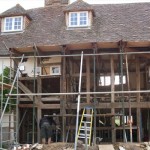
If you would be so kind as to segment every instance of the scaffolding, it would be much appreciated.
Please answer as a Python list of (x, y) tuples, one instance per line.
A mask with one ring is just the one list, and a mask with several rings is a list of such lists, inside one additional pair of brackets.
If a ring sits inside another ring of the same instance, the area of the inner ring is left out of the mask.
[[(73, 95), (78, 96), (77, 115), (74, 115), (76, 118), (77, 116), (76, 125), (76, 131), (77, 133), (78, 125), (78, 117), (80, 116), (79, 111), (81, 96), (84, 95), (94, 95), (94, 104), (91, 105), (93, 105), (95, 109), (94, 113), (95, 113), (94, 117), (96, 118), (98, 116), (107, 116), (107, 114), (96, 114), (95, 112), (99, 107), (100, 106), (96, 106), (96, 102), (95, 102), (97, 95), (112, 94), (121, 94), (121, 97), (123, 100), (121, 100), (122, 104), (122, 109), (124, 109), (124, 98), (124, 94), (129, 94), (129, 98), (130, 96), (130, 94), (145, 93), (149, 93), (150, 92), (149, 88), (148, 90), (144, 90), (138, 89), (140, 90), (134, 90), (130, 91), (130, 87), (126, 92), (123, 88), (119, 91), (116, 90), (112, 91), (113, 90), (107, 91), (97, 91), (95, 85), (94, 86), (94, 91), (89, 91), (85, 92), (80, 90), (80, 88), (79, 86), (78, 92), (68, 92), (50, 93), (52, 92), (46, 93), (40, 92), (36, 92), (35, 87), (35, 72), (36, 64), (35, 62), (36, 58), (43, 57), (43, 58), (48, 57), (54, 57), (58, 56), (63, 57), (76, 57), (83, 56), (78, 54), (76, 55), (60, 55), (40, 56), (35, 56), (35, 54), (34, 52), (34, 56), (26, 56), (23, 58), (29, 58), (29, 57), (34, 59), (34, 73), (33, 77), (34, 79), (34, 83), (33, 87), (34, 89), (32, 93), (25, 93), (23, 94), (18, 92), (18, 75), (19, 70), (17, 69), (16, 77), (14, 79), (11, 87), (9, 83), (8, 85), (2, 80), (1, 93), (1, 99), (3, 99), (3, 95), (2, 92), (4, 88), (9, 88), (10, 90), (9, 94), (7, 94), (5, 95), (9, 97), (6, 99), (6, 103), (3, 109), (1, 107), (1, 118), (0, 122), (1, 128), (1, 148), (5, 141), (2, 140), (3, 138), (4, 133), (2, 131), (3, 118), (5, 115), (6, 108), (9, 104), (10, 100), (11, 102), (12, 97), (16, 99), (16, 103), (15, 105), (16, 107), (17, 108), (18, 102), (18, 96), (33, 96), (33, 118), (35, 117), (35, 105), (36, 99), (35, 101), (36, 96), (68, 96)], [(90, 54), (84, 54), (85, 57), (90, 56), (95, 56), (93, 60), (94, 76), (95, 78), (96, 76), (96, 67), (95, 69), (96, 64), (94, 64), (96, 60), (95, 59), (96, 56), (110, 55), (122, 55), (122, 57), (120, 59), (121, 64), (123, 65), (123, 55), (137, 54), (146, 53), (150, 53), (148, 52), (136, 52), (127, 53), (121, 52), (119, 53), (104, 53), (96, 54), (98, 53)], [(16, 128), (13, 134), (15, 135), (13, 140), (9, 140), (9, 143), (16, 142), (18, 142), (18, 131), (20, 126), (16, 120), (15, 126), (16, 124)], [(32, 136), (32, 140), (33, 144), (35, 142), (34, 131), (35, 130), (34, 127), (35, 120), (33, 119), (33, 126), (32, 131), (33, 129)], [(131, 115), (130, 108), (131, 110), (130, 98), (129, 99), (129, 115), (131, 120)], [(111, 112), (110, 116), (114, 116), (113, 117), (118, 115), (122, 116), (123, 119), (124, 117), (124, 113), (120, 115), (115, 113), (113, 115)], [(16, 109), (15, 114), (16, 116), (13, 118), (17, 118), (18, 114), (18, 110), (19, 109)], [(12, 91), (14, 88), (15, 86), (17, 91), (16, 93), (12, 93)], [(66, 115), (68, 114), (63, 114), (63, 117), (61, 115), (59, 116), (63, 118), (62, 119), (68, 116)], [(94, 137), (93, 141), (94, 143), (96, 138), (96, 133), (94, 133)], [(94, 123), (95, 128), (94, 131), (95, 132), (96, 128), (96, 123)], [(82, 77), (82, 72), (80, 72), (80, 78)], [(123, 77), (123, 72), (121, 72), (121, 78)], [(96, 84), (96, 79), (94, 79), (94, 84)], [(125, 134), (123, 134), (123, 139), (125, 139)], [(121, 84), (123, 84), (122, 81), (123, 83), (122, 79), (120, 80)], [(16, 59), (21, 58), (19, 57), (15, 57)], [(123, 126), (123, 130), (125, 130), (125, 127)], [(131, 142), (132, 140), (132, 136), (130, 138)], [(123, 124), (124, 126), (124, 121), (122, 118), (123, 122)], [(9, 122), (13, 123), (12, 122), (11, 119)], [(127, 69), (127, 74), (129, 74), (128, 71)], [(75, 144), (76, 146), (77, 142), (77, 140)], [(82, 84), (80, 83), (79, 83), (80, 86)], [(70, 116), (73, 116), (71, 113)], [(81, 82), (80, 79), (78, 80)], [(1, 78), (3, 79), (5, 77)], [(96, 121), (97, 120), (93, 121), (96, 122)], [(132, 128), (131, 125), (130, 128)], [(81, 64), (80, 67), (82, 66)]]
[[(18, 126), (18, 78), (19, 70), (20, 66), (17, 67), (17, 70), (14, 70), (11, 66), (10, 64), (10, 67), (4, 65), (3, 60), (2, 62), (2, 66), (1, 83), (1, 106), (0, 125), (0, 145), (0, 149), (4, 149), (12, 147), (13, 145), (17, 145), (18, 141), (18, 133), (19, 131)], [(8, 96), (13, 93), (17, 94), (16, 96)], [(6, 70), (8, 74), (4, 74)], [(21, 61), (22, 62), (23, 60), (23, 55)], [(8, 94), (7, 96), (4, 94)]]

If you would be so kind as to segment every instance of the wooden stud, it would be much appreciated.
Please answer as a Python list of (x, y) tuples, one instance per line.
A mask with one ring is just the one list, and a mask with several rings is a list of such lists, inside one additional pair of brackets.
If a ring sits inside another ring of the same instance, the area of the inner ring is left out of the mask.
[[(114, 64), (114, 56), (111, 56), (110, 60), (111, 72), (111, 91), (115, 91), (115, 79)], [(115, 121), (115, 116), (113, 116), (111, 120), (112, 128), (112, 143), (115, 143), (116, 141), (116, 136)], [(115, 101), (115, 95), (113, 92), (111, 95), (111, 102), (114, 103)], [(113, 113), (115, 113), (115, 108), (111, 108), (111, 113), (115, 114)]]

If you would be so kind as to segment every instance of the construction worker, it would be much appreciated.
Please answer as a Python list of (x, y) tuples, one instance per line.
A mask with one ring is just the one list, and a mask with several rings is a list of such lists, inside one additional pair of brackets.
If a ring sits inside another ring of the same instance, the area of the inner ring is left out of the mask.
[(50, 117), (46, 116), (42, 117), (44, 118), (41, 118), (39, 125), (40, 129), (40, 133), (42, 141), (42, 144), (46, 144), (47, 139), (48, 140), (48, 144), (52, 143), (51, 142), (52, 132), (52, 124), (56, 125), (55, 121)]

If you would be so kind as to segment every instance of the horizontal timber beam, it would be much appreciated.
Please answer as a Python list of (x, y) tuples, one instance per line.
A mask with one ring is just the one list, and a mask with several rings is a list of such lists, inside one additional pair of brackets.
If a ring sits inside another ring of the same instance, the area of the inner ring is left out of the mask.
[[(100, 103), (96, 105), (96, 108), (99, 109), (105, 109), (118, 108), (122, 108), (122, 106), (121, 102), (117, 102), (113, 103)], [(148, 102), (132, 102), (131, 105), (132, 108), (150, 108), (150, 103)], [(60, 104), (41, 104), (38, 106), (42, 109), (60, 109)], [(64, 107), (67, 109), (75, 109), (77, 108), (77, 104), (68, 104)], [(19, 107), (33, 107), (33, 105), (31, 104), (19, 104)], [(81, 103), (80, 108), (82, 109), (87, 106), (90, 105), (86, 103)], [(125, 108), (129, 108), (129, 104), (128, 102), (124, 102), (124, 106)], [(89, 104), (91, 105), (89, 106), (94, 106), (94, 104)], [(36, 106), (37, 108), (37, 105)]]

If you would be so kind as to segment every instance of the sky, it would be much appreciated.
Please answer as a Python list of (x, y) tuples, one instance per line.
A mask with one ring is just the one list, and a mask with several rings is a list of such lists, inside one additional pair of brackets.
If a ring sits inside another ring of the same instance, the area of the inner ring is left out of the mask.
[[(26, 9), (41, 7), (45, 6), (44, 5), (44, 0), (0, 0), (0, 13), (1, 13), (10, 8), (14, 6), (18, 3)], [(139, 2), (150, 2), (150, 0), (84, 0), (90, 4), (101, 4), (116, 3), (130, 3), (134, 2), (132, 3)], [(70, 0), (70, 2), (76, 1), (74, 0)]]

